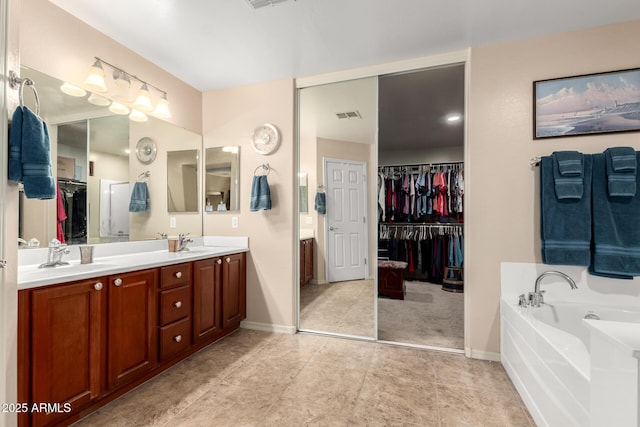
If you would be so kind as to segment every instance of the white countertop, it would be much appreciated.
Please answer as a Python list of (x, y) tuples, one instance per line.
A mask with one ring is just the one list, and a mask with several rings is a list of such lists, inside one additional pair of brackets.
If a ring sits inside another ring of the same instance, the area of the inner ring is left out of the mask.
[(63, 257), (63, 261), (68, 261), (69, 265), (47, 268), (37, 268), (40, 264), (46, 261), (48, 249), (43, 249), (19, 251), (18, 286), (19, 290), (102, 276), (158, 267), (248, 251), (248, 239), (243, 237), (226, 237), (222, 238), (208, 237), (193, 238), (194, 242), (188, 246), (189, 251), (169, 252), (167, 240), (159, 240), (140, 242), (130, 242), (95, 245), (94, 250), (93, 264), (80, 264), (78, 247), (70, 246), (71, 253)]

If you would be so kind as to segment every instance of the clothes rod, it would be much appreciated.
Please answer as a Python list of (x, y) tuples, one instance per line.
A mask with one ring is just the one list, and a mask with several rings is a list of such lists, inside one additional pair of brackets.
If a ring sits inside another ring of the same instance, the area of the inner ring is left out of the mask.
[(464, 223), (426, 223), (422, 224), (412, 223), (379, 223), (380, 226), (385, 227), (383, 226), (398, 227), (450, 227), (448, 226), (455, 227), (460, 227), (464, 225)]
[(382, 168), (408, 168), (412, 167), (433, 166), (442, 166), (451, 165), (455, 166), (462, 165), (465, 163), (462, 161), (458, 161), (456, 162), (446, 162), (428, 163), (414, 164), (392, 165), (380, 165), (377, 167)]

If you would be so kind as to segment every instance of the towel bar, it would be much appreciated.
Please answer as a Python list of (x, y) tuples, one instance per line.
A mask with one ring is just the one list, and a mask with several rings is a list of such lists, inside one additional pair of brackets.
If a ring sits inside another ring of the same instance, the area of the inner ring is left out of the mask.
[(24, 86), (30, 86), (33, 91), (36, 103), (35, 112), (36, 115), (39, 115), (40, 111), (40, 102), (38, 94), (34, 83), (32, 79), (26, 78), (22, 78), (18, 77), (14, 71), (10, 71), (9, 76), (9, 84), (11, 89), (18, 90), (19, 88), (19, 103), (21, 107), (24, 107), (24, 99), (23, 95), (24, 91)]

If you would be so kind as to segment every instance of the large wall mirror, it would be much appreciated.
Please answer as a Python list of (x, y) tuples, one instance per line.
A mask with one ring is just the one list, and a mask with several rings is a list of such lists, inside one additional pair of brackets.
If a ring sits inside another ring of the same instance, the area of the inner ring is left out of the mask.
[[(63, 82), (46, 74), (23, 66), (20, 75), (32, 79), (38, 91), (41, 109), (40, 114), (47, 124), (51, 142), (52, 167), (60, 189), (60, 200), (29, 200), (20, 192), (19, 235), (19, 247), (26, 247), (36, 239), (42, 248), (53, 238), (62, 236), (66, 244), (92, 244), (157, 238), (160, 231), (170, 235), (188, 231), (193, 236), (202, 235), (202, 224), (199, 203), (201, 196), (198, 156), (202, 146), (202, 136), (154, 117), (143, 123), (131, 121), (128, 116), (114, 114), (105, 106), (95, 105), (89, 102), (90, 93), (80, 97), (69, 96), (60, 90)], [(133, 184), (141, 179), (148, 183), (151, 209), (143, 213), (129, 213), (129, 203)], [(154, 162), (143, 164), (135, 156), (136, 143), (143, 137), (152, 137), (157, 144), (158, 153)], [(180, 183), (180, 202), (175, 205), (179, 210), (169, 210), (168, 183)], [(170, 168), (170, 152), (188, 154), (188, 158), (180, 168)], [(174, 212), (186, 212), (178, 216), (177, 230), (170, 230), (170, 216)], [(35, 102), (29, 90), (24, 92), (26, 106), (32, 107)]]
[(205, 212), (213, 212), (236, 211), (239, 209), (239, 146), (228, 146), (226, 147), (215, 147), (206, 149), (205, 160), (205, 192), (204, 196)]
[(198, 174), (199, 150), (167, 151), (167, 208), (169, 212), (197, 212), (199, 203), (198, 190)]

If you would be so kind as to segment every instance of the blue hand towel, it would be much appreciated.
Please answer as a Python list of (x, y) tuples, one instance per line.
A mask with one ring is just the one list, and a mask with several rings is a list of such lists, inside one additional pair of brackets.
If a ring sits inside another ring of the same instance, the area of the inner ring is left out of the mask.
[(320, 214), (326, 214), (326, 194), (323, 192), (317, 192), (315, 198), (315, 202), (314, 206), (316, 211)]
[(552, 153), (554, 182), (556, 195), (558, 199), (578, 199), (582, 198), (584, 190), (583, 155), (576, 151), (561, 151)]
[(636, 192), (636, 154), (634, 149), (629, 147), (616, 147), (612, 148), (608, 148), (604, 153), (606, 165), (607, 185), (609, 196), (634, 197)]
[(129, 206), (129, 212), (146, 212), (150, 210), (150, 198), (147, 184), (144, 182), (136, 182), (133, 189)]
[(52, 199), (56, 198), (56, 181), (54, 180), (51, 168), (50, 151), (50, 143), (48, 131), (46, 123), (38, 116), (26, 107), (23, 107), (22, 118), (21, 143), (22, 179), (24, 186), (24, 193), (27, 198), (48, 199)]
[(8, 169), (8, 180), (15, 182), (22, 182), (22, 160), (21, 156), (22, 146), (22, 126), (23, 112), (22, 107), (17, 107), (14, 112), (12, 117), (12, 121), (10, 125), (9, 144)]
[[(606, 154), (593, 154), (593, 182), (592, 186), (593, 233), (594, 246), (592, 262), (589, 269), (590, 273), (611, 277), (628, 279), (634, 276), (640, 276), (640, 228), (638, 224), (640, 216), (640, 196), (628, 197), (611, 196), (608, 191), (606, 158)], [(636, 160), (640, 162), (640, 153), (636, 153)], [(640, 185), (638, 181), (639, 177), (636, 174), (636, 184)]]
[(543, 262), (547, 264), (552, 264), (586, 266), (590, 264), (591, 258), (590, 248), (591, 236), (591, 193), (590, 188), (592, 169), (592, 160), (590, 155), (583, 155), (584, 192), (581, 198), (558, 199), (555, 194), (554, 171), (554, 159), (550, 156), (542, 157), (540, 165), (540, 193), (542, 254)]
[(262, 175), (253, 177), (251, 194), (250, 203), (250, 211), (267, 210), (271, 210), (271, 203), (270, 190), (266, 175)]

